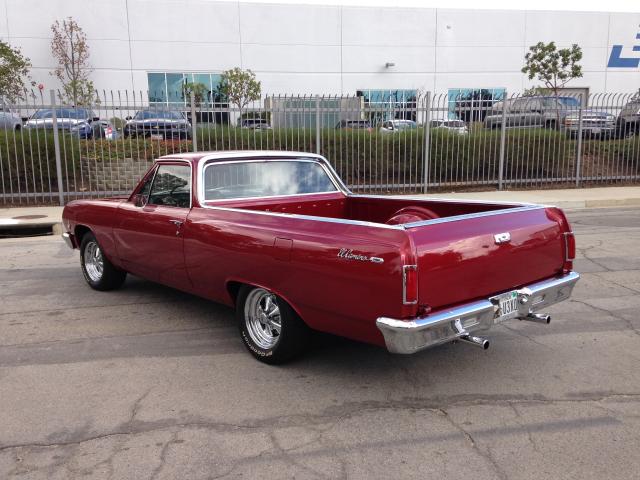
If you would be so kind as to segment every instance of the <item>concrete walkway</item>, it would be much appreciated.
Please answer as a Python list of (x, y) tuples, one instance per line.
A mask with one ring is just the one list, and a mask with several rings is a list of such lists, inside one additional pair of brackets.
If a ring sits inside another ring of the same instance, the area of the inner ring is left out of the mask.
[[(638, 187), (613, 187), (555, 190), (494, 191), (454, 193), (456, 192), (421, 195), (426, 198), (444, 198), (468, 200), (538, 203), (558, 206), (565, 209), (608, 207), (617, 206), (640, 206), (640, 186)], [(0, 208), (0, 229), (13, 229), (51, 227), (54, 233), (60, 233), (62, 207), (49, 206), (47, 207), (22, 207)]]

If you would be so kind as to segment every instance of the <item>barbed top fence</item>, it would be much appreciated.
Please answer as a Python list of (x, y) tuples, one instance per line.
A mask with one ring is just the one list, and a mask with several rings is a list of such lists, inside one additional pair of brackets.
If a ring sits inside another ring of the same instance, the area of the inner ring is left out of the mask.
[(94, 105), (83, 107), (60, 104), (55, 91), (29, 93), (20, 104), (2, 103), (0, 114), (0, 196), (2, 205), (63, 204), (72, 199), (128, 194), (155, 159), (167, 154), (197, 151), (243, 150), (274, 150), (307, 151), (324, 155), (353, 191), (396, 194), (434, 192), (455, 189), (538, 188), (638, 182), (640, 175), (640, 94), (611, 93), (585, 95), (526, 95), (484, 90), (457, 93), (372, 96), (267, 95), (242, 110), (215, 97), (205, 99), (181, 92), (97, 92)]

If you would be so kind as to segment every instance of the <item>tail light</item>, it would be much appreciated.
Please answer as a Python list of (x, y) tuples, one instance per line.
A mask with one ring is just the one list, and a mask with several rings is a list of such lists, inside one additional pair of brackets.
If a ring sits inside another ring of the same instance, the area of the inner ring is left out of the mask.
[(576, 252), (576, 248), (575, 237), (573, 232), (565, 232), (564, 234), (565, 246), (565, 257), (563, 267), (564, 271), (569, 271), (573, 269), (573, 261), (575, 258)]
[(418, 284), (417, 265), (403, 265), (403, 305), (413, 305), (417, 303), (418, 299)]

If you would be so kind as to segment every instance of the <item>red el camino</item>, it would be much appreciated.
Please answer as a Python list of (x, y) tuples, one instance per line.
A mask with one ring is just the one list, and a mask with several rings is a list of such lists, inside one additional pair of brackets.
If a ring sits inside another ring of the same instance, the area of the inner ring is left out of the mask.
[(527, 204), (470, 202), (351, 194), (324, 158), (310, 153), (243, 151), (169, 155), (158, 159), (128, 198), (72, 201), (63, 212), (64, 237), (69, 246), (80, 250), (82, 272), (89, 286), (100, 291), (119, 288), (129, 273), (235, 307), (242, 342), (257, 359), (269, 363), (280, 363), (303, 351), (311, 330), (318, 330), (382, 346), (395, 353), (410, 353), (457, 340), (487, 348), (489, 341), (476, 335), (499, 322), (515, 319), (549, 323), (550, 316), (534, 312), (568, 298), (579, 276), (572, 269), (576, 243), (564, 213), (558, 208)]

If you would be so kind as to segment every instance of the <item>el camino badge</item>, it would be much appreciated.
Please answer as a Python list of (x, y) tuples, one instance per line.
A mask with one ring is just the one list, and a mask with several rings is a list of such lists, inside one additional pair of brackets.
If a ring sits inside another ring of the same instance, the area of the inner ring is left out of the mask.
[(496, 244), (499, 244), (508, 242), (512, 239), (509, 232), (502, 232), (504, 233), (499, 233), (494, 235), (494, 239)]
[(352, 260), (355, 260), (367, 262), (379, 263), (383, 263), (384, 259), (377, 257), (372, 257), (365, 255), (354, 253), (352, 249), (341, 248), (336, 257)]

